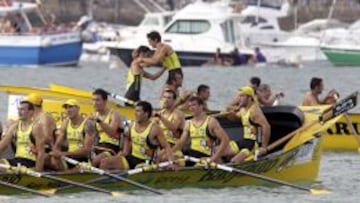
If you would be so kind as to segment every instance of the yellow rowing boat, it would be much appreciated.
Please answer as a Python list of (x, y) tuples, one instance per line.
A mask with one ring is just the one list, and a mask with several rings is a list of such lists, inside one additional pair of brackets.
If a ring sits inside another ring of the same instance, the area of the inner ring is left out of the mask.
[[(44, 110), (51, 113), (57, 121), (61, 121), (65, 115), (65, 111), (61, 107), (63, 101), (69, 98), (75, 98), (79, 100), (81, 104), (81, 113), (84, 115), (88, 115), (92, 113), (93, 109), (91, 101), (91, 92), (89, 91), (79, 89), (57, 84), (50, 84), (48, 89), (28, 87), (24, 87), (4, 85), (0, 86), (0, 90), (9, 93), (8, 114), (9, 119), (17, 116), (17, 105), (23, 96), (32, 92), (40, 94), (45, 98), (44, 103)], [(355, 134), (344, 116), (342, 116), (339, 121), (335, 123), (328, 129), (323, 142), (323, 150), (356, 151), (360, 148), (360, 137)], [(116, 100), (112, 100), (109, 104), (112, 108), (118, 109), (121, 115), (128, 119), (134, 119), (134, 109), (131, 107), (125, 107), (118, 104)], [(300, 106), (299, 108), (309, 114), (318, 115), (329, 106), (309, 107), (304, 107)], [(354, 128), (353, 129), (358, 133), (360, 129), (360, 114), (349, 114), (349, 118)]]

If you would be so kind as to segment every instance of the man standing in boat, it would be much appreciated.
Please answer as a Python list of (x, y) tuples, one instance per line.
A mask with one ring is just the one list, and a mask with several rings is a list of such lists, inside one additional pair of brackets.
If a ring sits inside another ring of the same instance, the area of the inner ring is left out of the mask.
[(133, 60), (130, 67), (128, 71), (127, 84), (125, 98), (135, 102), (140, 100), (140, 94), (142, 77), (144, 77), (151, 80), (155, 80), (161, 76), (165, 70), (165, 68), (163, 68), (158, 72), (154, 74), (145, 71), (143, 68), (144, 63), (141, 63), (140, 60), (136, 60), (139, 58), (144, 58), (149, 57), (150, 52), (151, 52), (149, 48), (145, 46), (140, 46), (140, 47), (136, 49), (133, 53)]
[[(158, 112), (154, 114), (154, 121), (158, 123), (159, 124), (166, 139), (168, 143), (172, 146), (176, 144), (177, 139), (179, 139), (182, 133), (185, 122), (185, 120), (184, 113), (176, 108), (175, 103), (176, 105), (176, 100), (177, 96), (175, 92), (171, 90), (167, 90), (163, 93), (162, 98), (162, 109)], [(165, 160), (166, 156), (165, 155), (165, 151), (163, 150), (158, 153), (159, 160)], [(179, 158), (181, 157), (176, 157)]]
[[(238, 102), (240, 110), (228, 115), (228, 118), (232, 120), (240, 120), (242, 124), (243, 128), (243, 133), (240, 138), (236, 141), (231, 143), (231, 148), (234, 155), (231, 160), (231, 162), (235, 163), (243, 162), (258, 145), (262, 146), (258, 148), (259, 154), (266, 154), (267, 152), (266, 148), (270, 139), (270, 126), (267, 120), (262, 111), (257, 103), (254, 99), (255, 94), (253, 88), (248, 86), (240, 88), (238, 95)], [(261, 135), (259, 139), (258, 137), (259, 133)]]
[(15, 157), (11, 159), (2, 159), (1, 163), (7, 164), (12, 166), (16, 166), (21, 165), (32, 169), (34, 166), (36, 171), (43, 171), (44, 167), (45, 151), (44, 147), (45, 145), (45, 137), (43, 134), (43, 130), (38, 124), (37, 127), (33, 119), (35, 111), (35, 108), (33, 104), (26, 100), (20, 102), (18, 109), (18, 113), (19, 119), (10, 124), (9, 128), (6, 130), (5, 134), (0, 142), (0, 152), (3, 152), (11, 143), (14, 148)]
[[(62, 160), (62, 156), (70, 157), (77, 160), (81, 162), (88, 162), (89, 160), (94, 141), (96, 130), (93, 122), (82, 116), (79, 111), (80, 107), (77, 100), (73, 99), (69, 99), (61, 106), (66, 110), (67, 118), (63, 122), (61, 126), (58, 131), (58, 135), (55, 142), (54, 146), (52, 150), (49, 154), (51, 155), (51, 166), (56, 170), (62, 170), (73, 169), (75, 166), (71, 164), (67, 163)], [(65, 140), (67, 143), (67, 151), (62, 151), (61, 149)]]
[(131, 123), (129, 127), (129, 131), (125, 131), (124, 142), (124, 147), (122, 151), (116, 155), (102, 160), (99, 168), (106, 169), (117, 169), (122, 170), (133, 169), (139, 164), (149, 163), (155, 159), (155, 153), (160, 147), (164, 149), (165, 155), (168, 161), (173, 161), (173, 157), (171, 151), (171, 149), (159, 125), (151, 119), (153, 110), (151, 104), (145, 101), (141, 101), (135, 104), (135, 121)]
[(175, 73), (179, 73), (183, 78), (183, 73), (182, 71), (180, 62), (178, 57), (176, 53), (171, 46), (162, 42), (161, 41), (161, 36), (158, 31), (153, 31), (147, 34), (148, 41), (151, 46), (156, 49), (155, 52), (152, 57), (148, 58), (143, 58), (142, 57), (141, 62), (146, 64), (149, 65), (157, 65), (161, 63), (164, 68), (168, 70), (168, 77), (167, 82), (171, 78), (175, 77)]
[(319, 97), (323, 90), (324, 89), (323, 80), (322, 78), (314, 77), (311, 79), (310, 86), (310, 91), (306, 93), (305, 97), (304, 97), (302, 105), (305, 106), (310, 106), (328, 104), (332, 104), (336, 102), (336, 97), (338, 97), (338, 93), (334, 90), (329, 91), (325, 98), (321, 100)]
[(206, 114), (204, 110), (204, 102), (198, 96), (194, 96), (189, 99), (189, 108), (193, 116), (192, 119), (187, 121), (184, 128), (183, 132), (180, 138), (172, 149), (174, 153), (179, 150), (182, 150), (187, 140), (190, 139), (190, 149), (184, 153), (190, 156), (201, 158), (206, 158), (208, 162), (221, 162), (221, 157), (226, 156), (226, 152), (228, 148), (229, 144), (229, 139), (224, 129), (220, 125), (218, 121), (213, 117)]
[(108, 94), (105, 90), (101, 89), (96, 89), (92, 94), (93, 105), (96, 112), (88, 118), (95, 123), (95, 127), (97, 132), (98, 138), (99, 139), (97, 144), (95, 147), (95, 155), (92, 159), (92, 165), (96, 167), (100, 165), (101, 160), (107, 157), (109, 157), (118, 153), (120, 149), (120, 140), (123, 130), (123, 128), (119, 112), (115, 110), (108, 108), (107, 105)]

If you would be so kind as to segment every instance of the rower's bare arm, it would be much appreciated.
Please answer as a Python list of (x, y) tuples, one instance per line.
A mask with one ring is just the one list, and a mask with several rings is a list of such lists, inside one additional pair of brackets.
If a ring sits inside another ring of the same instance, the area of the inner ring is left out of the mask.
[(174, 161), (172, 153), (170, 146), (165, 137), (163, 133), (163, 132), (158, 124), (153, 124), (153, 128), (152, 126), (150, 133), (150, 136), (156, 137), (157, 140), (160, 145), (164, 150), (166, 153), (167, 157), (169, 161)]
[(65, 138), (65, 132), (67, 125), (67, 124), (69, 121), (67, 118), (61, 125), (61, 127), (57, 130), (57, 134), (54, 146), (53, 148), (60, 151), (61, 150), (61, 146)]
[(153, 56), (149, 58), (142, 58), (142, 62), (143, 62), (150, 65), (156, 65), (160, 63), (165, 57), (167, 53), (167, 48), (168, 47), (164, 46), (162, 47), (158, 50), (156, 50)]
[(180, 137), (177, 141), (175, 145), (173, 146), (172, 151), (175, 152), (179, 150), (182, 150), (183, 147), (186, 142), (187, 139), (189, 135), (189, 122), (186, 122), (182, 133)]
[(270, 125), (267, 120), (260, 108), (255, 108), (253, 114), (252, 120), (257, 124), (260, 125), (261, 129), (262, 141), (262, 147), (267, 147), (268, 143), (270, 139), (270, 135), (271, 129)]
[(173, 121), (170, 121), (166, 118), (160, 114), (159, 118), (166, 127), (174, 133), (176, 133), (176, 132), (178, 129), (183, 127), (184, 120), (184, 116), (182, 112), (175, 110), (174, 115), (175, 113)]
[(8, 127), (4, 133), (6, 134), (2, 137), (2, 138), (0, 142), (0, 152), (3, 152), (9, 145), (13, 139), (13, 136), (15, 133), (18, 125), (17, 122), (12, 123), (9, 127)]
[(88, 120), (85, 124), (85, 132), (84, 143), (83, 147), (80, 147), (79, 149), (72, 152), (65, 152), (64, 154), (65, 156), (69, 156), (73, 158), (76, 158), (85, 157), (89, 155), (91, 151), (93, 146), (96, 133), (96, 129), (94, 123), (91, 122), (93, 121)]
[(132, 128), (132, 124), (131, 123), (129, 127), (124, 133), (124, 145), (122, 151), (122, 155), (125, 156), (129, 154), (130, 154), (131, 150), (131, 143), (130, 136), (131, 138), (130, 129)]
[(99, 123), (101, 127), (107, 135), (108, 135), (113, 138), (117, 139), (121, 138), (120, 137), (118, 130), (120, 128), (124, 129), (123, 128), (119, 112), (114, 110), (111, 116), (111, 120), (110, 124), (105, 123), (102, 121)]
[(164, 73), (166, 69), (165, 68), (161, 68), (161, 70), (160, 70), (155, 73), (151, 73), (144, 70), (143, 72), (143, 76), (148, 79), (152, 80), (156, 80), (157, 79)]
[(42, 126), (34, 126), (33, 130), (33, 134), (35, 137), (35, 145), (37, 154), (36, 159), (35, 171), (43, 171), (44, 169), (45, 155), (45, 151), (46, 137), (45, 137), (43, 128), (40, 127)]
[(42, 129), (46, 138), (45, 142), (48, 141), (52, 146), (54, 143), (54, 138), (53, 134), (55, 129), (56, 129), (56, 125), (55, 121), (52, 116), (48, 113), (47, 113), (42, 117), (41, 122)]
[(210, 132), (217, 137), (218, 140), (220, 140), (220, 144), (216, 149), (216, 151), (214, 155), (212, 156), (210, 161), (218, 161), (224, 153), (226, 148), (229, 146), (229, 138), (227, 134), (224, 129), (220, 126), (219, 122), (214, 118), (211, 118), (209, 122), (209, 124)]

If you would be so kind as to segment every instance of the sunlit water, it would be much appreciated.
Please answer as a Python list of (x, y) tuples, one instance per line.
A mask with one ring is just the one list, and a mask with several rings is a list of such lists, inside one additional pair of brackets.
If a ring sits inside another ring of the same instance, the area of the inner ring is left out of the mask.
[[(353, 153), (325, 153), (321, 162), (321, 169), (318, 179), (324, 187), (332, 191), (329, 195), (317, 196), (291, 188), (283, 187), (270, 188), (258, 187), (227, 188), (214, 190), (204, 189), (185, 189), (166, 191), (164, 196), (157, 196), (144, 192), (130, 193), (120, 197), (113, 197), (91, 192), (56, 196), (49, 199), (33, 196), (22, 197), (12, 196), (0, 197), (0, 202), (46, 202), (50, 203), (61, 202), (119, 202), (205, 202), (289, 202), (360, 202), (360, 197), (357, 193), (360, 188), (358, 170), (360, 166), (360, 155)], [(255, 68), (250, 66), (225, 68), (219, 67), (197, 67), (184, 69), (185, 78), (184, 83), (184, 89), (195, 89), (200, 83), (208, 84), (211, 88), (211, 98), (209, 104), (210, 108), (218, 110), (223, 108), (233, 97), (238, 88), (247, 84), (250, 76), (259, 76), (263, 82), (271, 85), (274, 92), (283, 91), (286, 96), (280, 103), (298, 105), (302, 102), (303, 94), (308, 91), (310, 78), (315, 76), (324, 78), (326, 91), (333, 89), (337, 89), (343, 97), (360, 88), (360, 67), (350, 67), (336, 68), (326, 62), (306, 63), (302, 69), (273, 66)], [(108, 64), (100, 63), (83, 63), (80, 68), (37, 68), (33, 69), (19, 68), (0, 68), (0, 72), (2, 76), (1, 84), (28, 86), (45, 87), (50, 83), (57, 83), (89, 90), (95, 87), (101, 87), (105, 89), (123, 95), (125, 90), (127, 69), (108, 69)], [(158, 81), (143, 80), (141, 99), (148, 100), (158, 107), (158, 100), (161, 87), (167, 77), (165, 73)], [(0, 117), (3, 122), (6, 117), (7, 109), (7, 99), (6, 94), (0, 92)], [(359, 113), (359, 107), (354, 110)]]

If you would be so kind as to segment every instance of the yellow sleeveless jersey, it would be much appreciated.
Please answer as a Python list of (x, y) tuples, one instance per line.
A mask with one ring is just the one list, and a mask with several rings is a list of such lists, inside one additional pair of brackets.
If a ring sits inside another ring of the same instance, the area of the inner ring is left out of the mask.
[[(102, 143), (106, 143), (118, 146), (119, 144), (119, 139), (118, 139), (111, 137), (102, 130), (101, 126), (97, 123), (96, 124), (96, 128), (98, 132), (99, 140), (99, 144)], [(102, 118), (103, 122), (107, 124), (110, 124), (111, 120), (111, 116), (113, 111), (111, 109), (106, 116), (104, 117), (106, 118)]]
[(195, 151), (197, 151), (210, 156), (212, 153), (212, 148), (214, 145), (214, 139), (212, 139), (208, 136), (212, 136), (209, 134), (207, 129), (210, 118), (209, 115), (204, 122), (198, 127), (197, 127), (193, 124), (193, 120), (190, 120), (190, 130), (191, 144), (190, 148)]
[(243, 135), (244, 139), (256, 140), (257, 129), (256, 126), (252, 125), (250, 121), (250, 113), (253, 106), (252, 106), (244, 112), (242, 113), (241, 118), (242, 123), (244, 132)]
[(135, 128), (136, 124), (136, 123), (133, 124), (131, 128), (130, 134), (132, 146), (132, 151), (131, 153), (134, 157), (145, 160), (151, 160), (154, 152), (148, 145), (147, 142), (147, 137), (149, 136), (151, 128), (152, 128), (153, 124), (152, 120), (151, 123), (147, 126), (145, 130), (141, 132), (137, 132)]
[(34, 143), (32, 142), (30, 137), (32, 132), (33, 127), (33, 123), (24, 131), (22, 131), (21, 126), (22, 126), (22, 122), (20, 121), (18, 125), (17, 131), (16, 134), (16, 148), (15, 157), (18, 158), (24, 158), (29, 160), (36, 161), (36, 157), (33, 151), (34, 147)]
[[(175, 144), (177, 139), (176, 138), (174, 135), (174, 134), (169, 128), (165, 126), (163, 122), (161, 120), (160, 125), (160, 126), (163, 132), (168, 143)], [(168, 121), (172, 122), (174, 119), (174, 110), (167, 119)], [(161, 112), (163, 112), (162, 110)]]
[[(131, 68), (129, 68), (127, 76), (127, 83), (126, 90), (128, 90), (131, 86), (136, 84), (135, 81), (135, 75), (133, 73)], [(140, 78), (141, 81), (142, 75), (143, 74), (139, 74)]]
[(162, 66), (166, 68), (168, 71), (171, 70), (177, 69), (181, 68), (181, 65), (178, 57), (175, 51), (173, 51), (170, 55), (165, 57), (162, 62)]
[(67, 124), (66, 130), (66, 134), (68, 142), (68, 152), (72, 152), (76, 151), (84, 146), (84, 139), (85, 133), (84, 131), (86, 119), (84, 119), (82, 123), (78, 126), (76, 128), (72, 126), (70, 119)]

